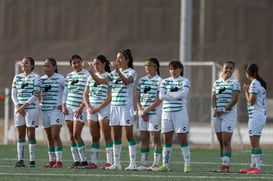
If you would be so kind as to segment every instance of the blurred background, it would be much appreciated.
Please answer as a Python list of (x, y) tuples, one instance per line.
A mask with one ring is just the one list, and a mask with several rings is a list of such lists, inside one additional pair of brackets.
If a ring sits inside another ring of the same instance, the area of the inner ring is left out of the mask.
[[(65, 75), (72, 70), (67, 63), (71, 55), (78, 54), (85, 60), (91, 60), (99, 54), (104, 54), (109, 60), (114, 60), (119, 49), (130, 48), (135, 62), (140, 62), (136, 67), (139, 78), (145, 74), (141, 63), (150, 57), (156, 57), (162, 62), (161, 73), (163, 78), (168, 77), (167, 62), (174, 59), (179, 59), (181, 11), (181, 3), (185, 0), (56, 0), (0, 0), (0, 94), (5, 94), (4, 89), (10, 88), (17, 66), (14, 64), (25, 56), (31, 56), (37, 61), (42, 61), (47, 57), (52, 57), (65, 64), (59, 67), (59, 72)], [(251, 62), (257, 63), (260, 69), (260, 75), (268, 82), (268, 123), (272, 122), (273, 115), (272, 106), (273, 88), (271, 82), (273, 75), (272, 67), (273, 51), (273, 0), (192, 0), (191, 13), (191, 58), (186, 62), (213, 62), (220, 67), (225, 60), (233, 60), (236, 64), (236, 71), (234, 75), (243, 83), (247, 83), (243, 70), (244, 64)], [(198, 66), (191, 67), (185, 71), (192, 83), (191, 93), (189, 102), (190, 124), (200, 126), (210, 126), (210, 97), (212, 82), (212, 66)], [(238, 106), (238, 122), (247, 123), (246, 103), (242, 92)], [(5, 106), (4, 101), (0, 101), (0, 131), (3, 139), (3, 123)], [(10, 127), (13, 123), (13, 105), (10, 100), (9, 105)], [(42, 75), (42, 65), (37, 65), (34, 71)]]

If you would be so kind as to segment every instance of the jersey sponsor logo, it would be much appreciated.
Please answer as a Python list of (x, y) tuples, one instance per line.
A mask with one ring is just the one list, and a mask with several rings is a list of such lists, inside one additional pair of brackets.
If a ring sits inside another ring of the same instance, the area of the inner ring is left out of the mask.
[(45, 92), (47, 92), (53, 87), (50, 85), (46, 85), (44, 89)]
[(77, 80), (73, 80), (71, 83), (71, 85), (74, 85), (79, 82), (78, 78)]
[(218, 93), (221, 94), (227, 89), (224, 87), (223, 87), (219, 89)]
[(144, 93), (146, 93), (150, 91), (151, 89), (151, 87), (149, 86), (145, 86), (144, 91)]
[(177, 92), (178, 91), (178, 87), (171, 87), (170, 92)]
[(26, 88), (29, 84), (27, 83), (23, 83), (21, 86), (22, 89)]

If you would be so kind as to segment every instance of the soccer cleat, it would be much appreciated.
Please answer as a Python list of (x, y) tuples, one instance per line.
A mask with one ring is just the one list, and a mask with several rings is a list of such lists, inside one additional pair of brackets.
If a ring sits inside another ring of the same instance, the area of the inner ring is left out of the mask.
[(30, 161), (29, 164), (29, 168), (34, 168), (35, 166), (35, 161)]
[(78, 161), (75, 162), (71, 165), (73, 166), (67, 167), (71, 169), (76, 168), (80, 166), (80, 162)]
[(49, 161), (49, 162), (41, 167), (45, 168), (49, 168), (53, 167), (53, 165), (57, 162), (55, 161)]
[(163, 165), (159, 167), (158, 168), (156, 171), (163, 172), (170, 171), (169, 167), (167, 166), (163, 166)]
[(222, 165), (218, 170), (215, 170), (215, 172), (220, 173), (228, 173), (229, 171), (229, 166)]
[(97, 165), (94, 163), (89, 163), (88, 165), (84, 166), (83, 167), (83, 168), (88, 169), (97, 169)]
[(186, 165), (184, 167), (184, 173), (192, 172), (191, 171), (191, 167)]
[(262, 172), (262, 170), (257, 168), (256, 168), (252, 169), (252, 170), (247, 172), (247, 174), (261, 174)]
[(130, 164), (129, 166), (125, 168), (125, 170), (130, 171), (136, 170), (135, 171), (137, 170), (137, 166), (134, 164)]
[(20, 160), (16, 162), (15, 167), (25, 167), (24, 161), (22, 160)]
[(146, 165), (140, 165), (140, 166), (135, 169), (135, 170), (140, 171), (144, 171), (148, 168), (147, 167)]
[(106, 168), (111, 166), (113, 165), (109, 163), (105, 163), (104, 165), (99, 168), (102, 169), (106, 169)]
[(56, 163), (51, 167), (54, 168), (62, 168), (62, 162), (60, 161), (56, 161)]
[(240, 173), (246, 173), (256, 168), (248, 168), (246, 169), (242, 169), (241, 168)]
[(145, 170), (150, 171), (157, 171), (158, 167), (158, 165), (153, 165), (149, 167)]
[(119, 164), (114, 164), (109, 167), (104, 168), (107, 170), (121, 170), (121, 165)]

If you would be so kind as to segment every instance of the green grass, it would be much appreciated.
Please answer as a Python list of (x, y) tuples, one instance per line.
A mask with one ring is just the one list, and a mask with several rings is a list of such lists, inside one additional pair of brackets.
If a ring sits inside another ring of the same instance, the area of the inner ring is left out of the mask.
[[(272, 164), (273, 162), (273, 150), (269, 149), (264, 149), (263, 174), (257, 175), (249, 175), (237, 173), (240, 169), (249, 167), (250, 149), (233, 149), (231, 168), (231, 173), (214, 173), (213, 171), (220, 166), (219, 155), (218, 149), (202, 148), (191, 148), (192, 172), (190, 173), (183, 173), (183, 161), (180, 150), (179, 148), (173, 148), (173, 152), (171, 158), (170, 172), (158, 172), (136, 171), (127, 171), (123, 170), (119, 171), (110, 171), (106, 170), (66, 169), (72, 162), (72, 160), (69, 147), (65, 146), (63, 158), (64, 168), (60, 169), (47, 169), (40, 167), (48, 161), (47, 151), (47, 147), (45, 146), (38, 145), (37, 150), (36, 168), (15, 168), (14, 165), (17, 158), (16, 149), (16, 145), (0, 145), (0, 180), (7, 181), (11, 180), (30, 181), (36, 180), (39, 181), (43, 180), (57, 181), (84, 180), (117, 181), (136, 181), (143, 180), (148, 181), (185, 180), (189, 181), (194, 180), (204, 181), (209, 180), (272, 180), (273, 174)], [(122, 167), (124, 168), (129, 164), (128, 151), (127, 147), (122, 147)], [(102, 165), (105, 161), (105, 153), (104, 148), (101, 148), (98, 165)], [(149, 159), (149, 164), (151, 164), (153, 156), (150, 152)], [(25, 153), (26, 158), (25, 162), (27, 163), (28, 153), (28, 148)], [(140, 156), (139, 151), (138, 149), (137, 159), (139, 164)], [(87, 147), (88, 159), (90, 156), (89, 147)]]

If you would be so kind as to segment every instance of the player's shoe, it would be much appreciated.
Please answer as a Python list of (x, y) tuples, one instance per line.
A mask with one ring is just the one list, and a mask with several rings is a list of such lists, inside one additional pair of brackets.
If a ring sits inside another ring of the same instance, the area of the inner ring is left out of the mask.
[(106, 169), (106, 168), (111, 166), (113, 165), (109, 163), (105, 163), (104, 165), (99, 168), (102, 169)]
[(252, 170), (247, 172), (247, 174), (261, 174), (262, 172), (262, 170), (257, 168), (255, 168)]
[(20, 160), (16, 162), (15, 167), (25, 167), (24, 161), (22, 160)]
[(34, 168), (35, 166), (35, 161), (30, 161), (29, 164), (29, 168)]
[(158, 165), (154, 165), (153, 163), (153, 165), (145, 169), (148, 171), (157, 171), (158, 167)]
[(230, 169), (229, 166), (222, 165), (218, 170), (215, 170), (215, 172), (220, 173), (228, 173)]
[(80, 162), (78, 161), (77, 161), (72, 164), (73, 165), (67, 168), (73, 169), (80, 166)]
[(121, 165), (119, 164), (114, 164), (109, 167), (104, 168), (107, 170), (121, 170)]
[(98, 168), (96, 164), (94, 163), (89, 163), (88, 165), (84, 166), (83, 167), (83, 168), (88, 169), (97, 169)]
[(170, 171), (170, 170), (168, 166), (163, 166), (163, 165), (159, 167), (158, 167), (156, 171), (163, 172), (165, 172)]
[(138, 171), (146, 171), (147, 167), (146, 165), (141, 165), (135, 169)]
[(56, 161), (56, 163), (51, 167), (54, 168), (62, 168), (62, 162), (60, 161)]
[(49, 162), (41, 167), (46, 168), (52, 168), (53, 166), (56, 162), (57, 161), (49, 161)]
[(134, 164), (130, 164), (129, 166), (125, 168), (125, 170), (130, 171), (136, 170), (135, 171), (137, 170), (137, 166)]
[(184, 173), (192, 172), (191, 171), (191, 167), (186, 165), (184, 167)]
[(246, 169), (242, 169), (238, 172), (242, 173), (246, 173), (256, 168), (250, 168), (252, 167)]

